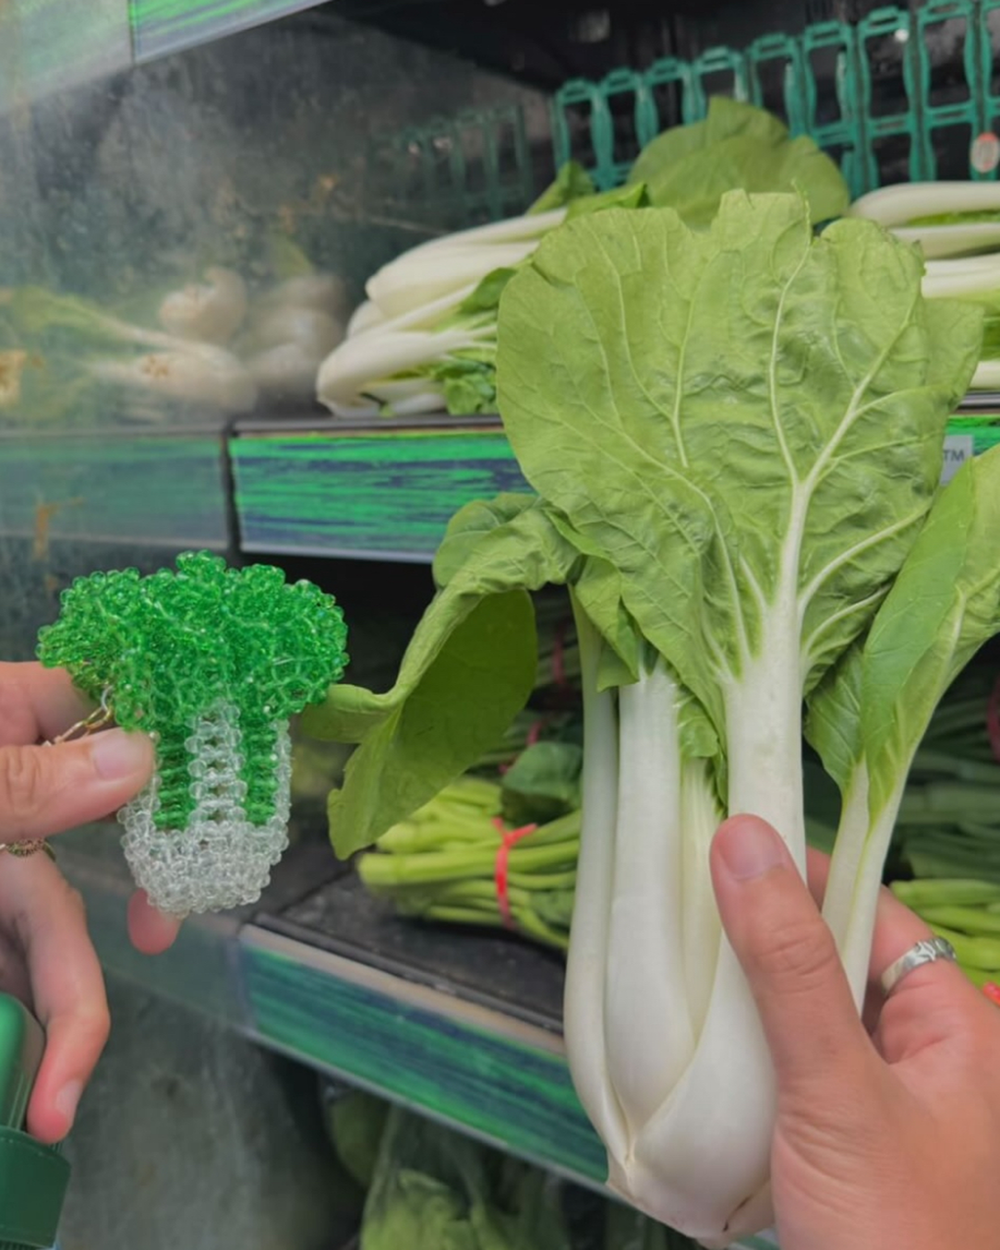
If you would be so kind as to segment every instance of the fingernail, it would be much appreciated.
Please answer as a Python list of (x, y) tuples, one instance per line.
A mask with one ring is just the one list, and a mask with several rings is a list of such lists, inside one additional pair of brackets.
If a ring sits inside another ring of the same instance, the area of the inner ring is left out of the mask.
[(102, 778), (108, 780), (118, 780), (147, 769), (150, 761), (150, 748), (148, 740), (137, 734), (129, 734), (117, 728), (97, 734), (92, 741), (91, 751), (94, 768)]
[(717, 838), (717, 852), (729, 874), (736, 880), (747, 881), (760, 877), (773, 868), (786, 862), (786, 853), (781, 838), (767, 823), (754, 817), (744, 817), (730, 820), (720, 828)]
[(74, 1120), (83, 1089), (82, 1083), (78, 1081), (71, 1081), (66, 1084), (57, 1095), (54, 1103), (56, 1110), (70, 1122)]

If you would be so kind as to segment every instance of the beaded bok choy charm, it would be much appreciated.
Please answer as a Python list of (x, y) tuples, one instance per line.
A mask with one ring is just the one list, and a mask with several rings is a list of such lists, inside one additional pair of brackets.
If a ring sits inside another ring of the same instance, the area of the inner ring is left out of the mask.
[(335, 600), (307, 581), (287, 584), (282, 570), (261, 564), (237, 570), (207, 551), (179, 555), (175, 572), (165, 569), (143, 578), (134, 568), (79, 578), (62, 594), (60, 619), (40, 632), (38, 654), (44, 665), (65, 667), (84, 694), (105, 704), (123, 729), (148, 731), (156, 745), (157, 770), (149, 786), (120, 812), (124, 850), (134, 878), (156, 908), (171, 916), (230, 908), (257, 900), (287, 845), (291, 766), (289, 717), (325, 696), (328, 685), (343, 676), (346, 629)]

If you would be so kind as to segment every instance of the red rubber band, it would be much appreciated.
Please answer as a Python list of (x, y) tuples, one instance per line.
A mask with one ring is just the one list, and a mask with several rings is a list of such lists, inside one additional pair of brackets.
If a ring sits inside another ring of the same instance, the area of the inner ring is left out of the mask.
[(511, 913), (508, 889), (509, 858), (511, 850), (521, 840), (536, 831), (538, 824), (532, 824), (513, 830), (505, 830), (503, 822), (498, 816), (493, 822), (501, 835), (501, 842), (496, 855), (494, 878), (499, 908), (504, 926), (508, 928), (515, 927)]
[(995, 759), (1000, 763), (1000, 679), (998, 679), (991, 694), (987, 708), (987, 730), (992, 751)]
[(1000, 986), (991, 982), (987, 982), (982, 988), (985, 995), (996, 1005), (1000, 1006)]

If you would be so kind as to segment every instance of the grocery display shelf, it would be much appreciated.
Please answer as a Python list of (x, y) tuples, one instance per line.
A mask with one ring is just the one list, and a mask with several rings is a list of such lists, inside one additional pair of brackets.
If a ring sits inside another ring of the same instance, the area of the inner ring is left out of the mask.
[[(465, 503), (503, 491), (528, 490), (497, 417), (412, 420), (408, 421), (306, 421), (282, 423), (239, 422), (230, 443), (240, 547), (246, 552), (430, 562), (452, 514)], [(1000, 414), (996, 396), (984, 396), (962, 408), (949, 427), (944, 475), (949, 476), (965, 458), (1000, 443)]]
[[(326, 845), (312, 841), (288, 852), (260, 906), (229, 915), (190, 918), (171, 952), (150, 960), (128, 946), (124, 912), (131, 885), (111, 826), (98, 826), (60, 852), (62, 867), (84, 896), (95, 943), (106, 970), (162, 997), (196, 1009), (272, 1049), (390, 1099), (592, 1188), (603, 1187), (605, 1155), (572, 1090), (561, 1033), (562, 964), (559, 957), (508, 936), (440, 928), (402, 921), (366, 894), (356, 877), (333, 859)], [(745, 1250), (767, 1250), (775, 1244), (768, 1238), (750, 1238)]]
[[(109, 543), (126, 539), (136, 547), (238, 549), (247, 554), (333, 557), (429, 564), (452, 514), (471, 500), (528, 488), (497, 417), (436, 417), (417, 420), (334, 421), (328, 418), (245, 420), (229, 430), (117, 431), (55, 435), (0, 430), (0, 537), (31, 539), (41, 549), (56, 539)], [(946, 449), (946, 477), (967, 457), (1000, 443), (1000, 408), (995, 397), (982, 397), (979, 408), (969, 405), (951, 423)]]
[(243, 551), (430, 562), (452, 513), (470, 500), (527, 488), (497, 417), (335, 421), (328, 418), (283, 423), (239, 422), (229, 445), (241, 546)]
[(230, 544), (229, 495), (222, 433), (194, 431), (167, 434), (111, 430), (86, 434), (40, 434), (13, 430), (0, 432), (0, 536), (32, 538), (42, 550), (52, 538), (115, 542), (125, 539), (138, 545), (175, 547), (194, 546), (224, 551)]
[(289, 1052), (437, 1116), (515, 1152), (593, 1184), (603, 1180), (603, 1152), (572, 1090), (561, 1038), (562, 965), (558, 957), (506, 938), (427, 927), (403, 921), (370, 897), (353, 874), (325, 886), (281, 914), (263, 911), (242, 934), (247, 997), (257, 1033)]

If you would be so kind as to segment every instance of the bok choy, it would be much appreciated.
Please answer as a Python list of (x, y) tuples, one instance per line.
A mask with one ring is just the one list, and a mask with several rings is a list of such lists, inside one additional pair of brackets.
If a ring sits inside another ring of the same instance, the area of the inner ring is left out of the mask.
[(525, 265), (541, 240), (568, 218), (613, 207), (672, 206), (690, 225), (708, 226), (727, 190), (788, 191), (798, 187), (806, 194), (814, 223), (838, 216), (848, 207), (848, 188), (836, 164), (806, 136), (792, 139), (786, 125), (766, 111), (741, 101), (715, 96), (703, 121), (670, 128), (647, 145), (635, 163), (626, 186), (599, 195), (586, 172), (572, 161), (562, 168), (555, 182), (526, 215), (434, 240), (407, 252), (376, 273), (366, 285), (367, 300), (356, 312), (345, 342), (325, 360), (318, 378), (318, 399), (337, 416), (411, 415), (446, 410), (457, 416), (496, 411), (496, 328), (499, 299), (510, 276)]
[(716, 915), (707, 850), (721, 816), (750, 811), (774, 824), (803, 868), (805, 844), (801, 750), (805, 701), (813, 744), (845, 795), (828, 911), (855, 986), (867, 952), (885, 843), (911, 758), (940, 694), (975, 646), (1000, 624), (1000, 450), (967, 464), (939, 494), (945, 425), (978, 360), (982, 313), (960, 302), (923, 299), (921, 256), (869, 221), (844, 218), (816, 237), (804, 196), (727, 194), (709, 230), (693, 230), (670, 208), (607, 212), (573, 221), (552, 234), (508, 285), (499, 307), (499, 407), (519, 465), (536, 494), (469, 506), (454, 518), (434, 568), (441, 588), (418, 627), (390, 692), (337, 686), (307, 721), (311, 732), (359, 744), (329, 805), (332, 840), (342, 856), (372, 842), (471, 764), (528, 698), (536, 669), (530, 590), (548, 582), (569, 584), (576, 614), (585, 704), (581, 847), (567, 973), (564, 1031), (575, 1087), (608, 1152), (610, 1184), (648, 1214), (715, 1247), (767, 1226), (772, 1217), (767, 1180), (775, 1099), (772, 1068), (752, 998)]

